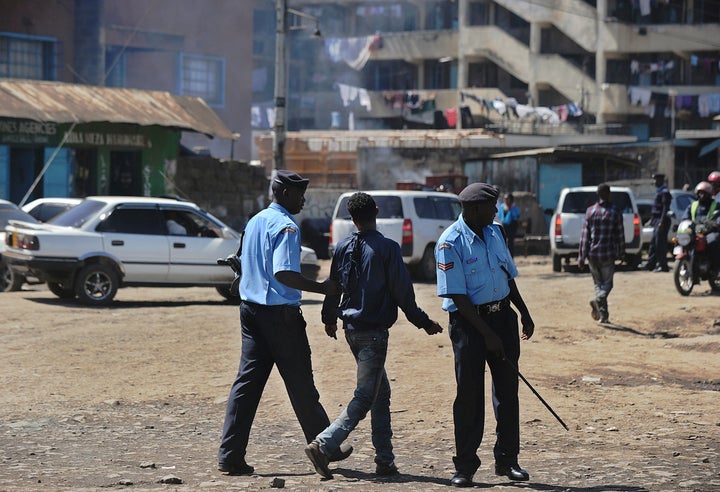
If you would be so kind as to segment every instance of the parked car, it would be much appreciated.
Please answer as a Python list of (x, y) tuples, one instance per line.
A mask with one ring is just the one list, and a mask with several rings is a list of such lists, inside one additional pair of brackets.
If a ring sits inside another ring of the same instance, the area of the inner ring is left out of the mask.
[[(239, 243), (239, 234), (216, 218), (193, 203), (166, 198), (99, 196), (87, 198), (49, 223), (11, 221), (7, 229), (5, 257), (13, 271), (23, 275), (30, 273), (47, 282), (50, 290), (60, 298), (76, 298), (87, 305), (108, 305), (120, 287), (137, 286), (168, 287), (177, 286), (212, 286), (226, 298), (231, 299), (230, 286), (235, 274), (229, 267), (217, 264), (217, 259), (236, 253)], [(316, 278), (320, 269), (315, 254), (308, 248), (304, 248), (301, 263), (304, 275)], [(170, 220), (184, 229), (183, 233), (170, 233)]]
[(22, 210), (14, 203), (0, 199), (0, 292), (16, 291), (20, 289), (22, 285), (27, 279), (22, 275), (10, 269), (4, 257), (5, 249), (5, 229), (10, 220), (20, 220), (32, 223), (38, 221)]
[[(566, 188), (561, 191), (556, 209), (551, 218), (549, 235), (553, 271), (558, 272), (562, 269), (563, 260), (566, 265), (577, 258), (582, 228), (586, 211), (588, 207), (597, 202), (597, 186), (586, 186), (582, 187)], [(611, 187), (611, 202), (622, 212), (625, 236), (625, 246), (626, 254), (624, 260), (630, 268), (637, 268), (641, 261), (642, 243), (640, 218), (637, 205), (632, 190), (625, 187)]]
[[(443, 192), (388, 190), (381, 191), (367, 191), (374, 199), (379, 209), (377, 220), (377, 229), (385, 236), (395, 241), (400, 245), (404, 261), (411, 271), (426, 280), (435, 280), (436, 268), (434, 253), (434, 246), (441, 233), (457, 219), (461, 211), (460, 201), (457, 195)], [(347, 210), (347, 203), (353, 192), (348, 192), (339, 197), (334, 210), (331, 228), (331, 250), (343, 238), (353, 233), (356, 229)]]
[[(669, 230), (667, 240), (670, 245), (676, 234), (679, 223), (686, 209), (696, 198), (692, 192), (678, 189), (670, 190), (672, 198), (670, 209), (671, 213), (671, 225)], [(637, 199), (638, 210), (640, 214), (642, 226), (643, 248), (648, 248), (653, 236), (653, 228), (649, 223), (651, 216), (651, 212), (654, 199), (650, 198), (644, 199)]]
[(47, 222), (62, 213), (80, 203), (83, 200), (80, 198), (39, 198), (28, 203), (22, 206), (22, 210), (26, 212), (42, 222)]

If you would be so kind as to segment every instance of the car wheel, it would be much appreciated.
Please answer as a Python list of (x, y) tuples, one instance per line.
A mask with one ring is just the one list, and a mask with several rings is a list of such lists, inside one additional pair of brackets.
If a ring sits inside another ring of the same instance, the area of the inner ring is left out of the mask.
[(0, 260), (0, 292), (19, 291), (24, 281), (24, 277), (13, 271), (5, 261)]
[(430, 281), (436, 281), (436, 267), (437, 269), (434, 253), (434, 245), (431, 244), (426, 247), (421, 260), (418, 266), (418, 272), (423, 280)]
[(117, 291), (119, 280), (118, 275), (114, 269), (110, 266), (102, 263), (94, 263), (85, 266), (78, 273), (75, 284), (75, 293), (81, 302), (88, 305), (101, 306), (108, 305), (113, 299)]
[(627, 266), (632, 270), (636, 270), (640, 264), (642, 260), (641, 254), (634, 255), (630, 254), (632, 255), (627, 255), (626, 260)]
[(75, 291), (71, 288), (65, 288), (62, 284), (54, 282), (48, 282), (48, 289), (56, 296), (61, 299), (72, 299), (76, 297)]
[(562, 258), (558, 255), (553, 255), (552, 260), (552, 268), (554, 272), (561, 272), (562, 266)]

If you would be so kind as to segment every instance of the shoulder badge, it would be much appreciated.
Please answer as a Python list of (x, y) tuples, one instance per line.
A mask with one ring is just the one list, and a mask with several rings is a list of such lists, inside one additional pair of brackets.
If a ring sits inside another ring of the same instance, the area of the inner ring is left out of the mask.
[(447, 263), (438, 263), (438, 265), (437, 265), (440, 270), (445, 271), (452, 270), (450, 269), (454, 268), (454, 262), (451, 262)]
[(281, 234), (288, 233), (296, 234), (297, 232), (297, 230), (291, 227), (287, 227), (281, 231)]
[(443, 243), (438, 246), (438, 250), (447, 249), (451, 249), (452, 247), (452, 245), (448, 243)]

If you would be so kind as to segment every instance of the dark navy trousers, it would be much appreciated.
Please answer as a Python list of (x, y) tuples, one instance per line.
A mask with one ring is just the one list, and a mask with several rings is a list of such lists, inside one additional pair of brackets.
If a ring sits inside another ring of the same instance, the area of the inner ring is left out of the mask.
[(496, 442), (494, 448), (494, 456), (497, 464), (505, 465), (516, 464), (519, 451), (519, 408), (517, 371), (507, 362), (511, 361), (516, 368), (520, 351), (517, 314), (508, 306), (498, 312), (481, 314), (484, 320), (502, 341), (507, 361), (489, 355), (481, 334), (456, 311), (449, 314), (450, 324), (449, 330), (454, 352), (457, 392), (453, 407), (456, 454), (453, 458), (456, 470), (471, 476), (477, 471), (481, 462), (477, 454), (484, 433), (485, 405), (485, 363), (491, 370), (493, 405), (496, 422)]
[(240, 306), (240, 318), (242, 334), (241, 358), (238, 373), (231, 389), (227, 405), (222, 438), (218, 454), (219, 463), (238, 465), (244, 461), (252, 424), (265, 386), (272, 369), (276, 365), (284, 382), (293, 408), (308, 444), (330, 424), (329, 419), (319, 400), (319, 394), (314, 383), (311, 361), (311, 352), (305, 329), (306, 323), (298, 306), (268, 306), (245, 302)]

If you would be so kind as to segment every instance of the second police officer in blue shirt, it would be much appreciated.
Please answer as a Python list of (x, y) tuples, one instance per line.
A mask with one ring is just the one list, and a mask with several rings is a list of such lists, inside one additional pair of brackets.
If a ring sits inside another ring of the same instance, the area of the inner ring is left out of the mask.
[(454, 487), (472, 487), (472, 477), (481, 464), (477, 452), (484, 433), (484, 375), (486, 361), (492, 374), (493, 404), (497, 421), (494, 451), (496, 473), (517, 481), (529, 480), (529, 474), (518, 465), (519, 443), (519, 411), (517, 366), (520, 350), (517, 314), (510, 307), (511, 302), (520, 312), (522, 324), (522, 339), (528, 340), (534, 333), (534, 323), (514, 280), (517, 275), (517, 269), (510, 254), (500, 225), (493, 222), (498, 194), (497, 188), (485, 183), (472, 183), (459, 194), (462, 206), (462, 215), (439, 238), (436, 247), (438, 295), (444, 298), (443, 309), (449, 312), (449, 332), (454, 351), (457, 388), (453, 411), (456, 454), (453, 458), (456, 472), (451, 481)]

